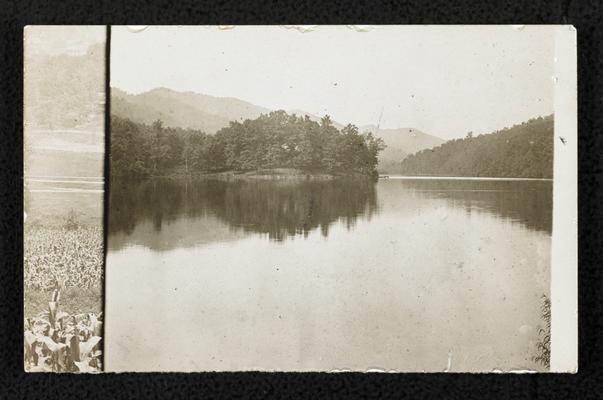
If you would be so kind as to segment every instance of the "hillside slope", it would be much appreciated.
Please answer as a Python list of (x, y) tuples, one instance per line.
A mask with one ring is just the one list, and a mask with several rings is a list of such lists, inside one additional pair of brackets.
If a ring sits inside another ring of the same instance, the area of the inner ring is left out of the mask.
[(104, 119), (103, 114), (105, 100), (104, 81), (104, 60), (105, 44), (92, 44), (84, 54), (66, 54), (50, 55), (26, 49), (24, 71), (24, 116), (27, 122), (28, 128), (52, 130), (75, 129), (96, 129), (103, 126)]
[(438, 147), (421, 151), (404, 159), (401, 164), (401, 172), (406, 175), (449, 176), (502, 177), (545, 178), (553, 178), (553, 159), (554, 123), (553, 114), (546, 117), (540, 117), (493, 133), (453, 140), (447, 142)]
[(116, 88), (112, 88), (111, 95), (111, 113), (122, 118), (127, 118), (136, 122), (149, 124), (156, 120), (161, 119), (166, 126), (196, 129), (212, 134), (224, 127), (228, 126), (229, 121), (257, 118), (260, 114), (269, 112), (271, 110), (234, 98), (223, 98), (190, 92), (178, 92), (170, 89), (160, 88), (136, 95), (130, 94)]

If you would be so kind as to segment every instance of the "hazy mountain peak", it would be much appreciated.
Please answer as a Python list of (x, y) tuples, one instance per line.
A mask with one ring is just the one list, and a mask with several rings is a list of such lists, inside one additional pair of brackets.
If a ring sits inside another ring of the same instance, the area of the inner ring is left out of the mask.
[(366, 125), (358, 129), (362, 132), (372, 132), (374, 135), (383, 139), (387, 147), (380, 153), (379, 157), (380, 161), (379, 168), (381, 172), (398, 172), (400, 168), (400, 161), (409, 155), (424, 149), (436, 147), (444, 143), (443, 139), (427, 134), (416, 128), (412, 127), (398, 128), (394, 129), (388, 128), (378, 128), (374, 125)]
[[(166, 87), (158, 87), (148, 91), (148, 93), (154, 93), (152, 92), (159, 93), (178, 93), (174, 90)], [(193, 93), (191, 92), (183, 92), (186, 93)]]

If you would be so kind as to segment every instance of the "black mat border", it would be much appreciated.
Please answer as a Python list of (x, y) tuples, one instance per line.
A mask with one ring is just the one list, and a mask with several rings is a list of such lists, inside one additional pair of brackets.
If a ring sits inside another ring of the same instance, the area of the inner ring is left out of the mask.
[[(340, 2), (298, 1), (290, 4), (274, 1), (254, 2), (232, 1), (199, 2), (187, 1), (129, 1), (48, 1), (42, 2), (24, 1), (0, 2), (0, 200), (2, 212), (0, 219), (0, 399), (73, 398), (89, 399), (176, 398), (445, 398), (565, 399), (572, 398), (594, 399), (603, 398), (603, 380), (601, 375), (603, 306), (601, 268), (598, 255), (603, 249), (601, 229), (603, 129), (603, 65), (601, 57), (603, 48), (603, 3), (599, 1), (439, 1), (366, 1)], [(164, 374), (106, 374), (91, 376), (24, 374), (22, 367), (22, 161), (22, 29), (27, 24), (110, 24), (368, 24), (573, 24), (578, 31), (579, 103), (579, 333), (579, 373), (575, 375), (558, 374), (540, 375), (403, 374), (238, 373)]]

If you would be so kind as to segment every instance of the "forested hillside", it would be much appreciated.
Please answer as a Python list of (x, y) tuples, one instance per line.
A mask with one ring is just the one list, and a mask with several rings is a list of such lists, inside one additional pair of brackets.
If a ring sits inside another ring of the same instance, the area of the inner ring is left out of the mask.
[(193, 174), (226, 171), (249, 171), (279, 168), (293, 168), (308, 172), (336, 174), (360, 174), (375, 177), (378, 153), (384, 148), (383, 141), (370, 133), (360, 134), (354, 125), (348, 125), (339, 131), (333, 124), (328, 116), (323, 117), (319, 123), (307, 117), (299, 117), (277, 110), (253, 120), (233, 121), (214, 135), (208, 135), (201, 131), (181, 128), (165, 127), (160, 120), (150, 125), (137, 123), (116, 116), (112, 116), (111, 137), (111, 175), (116, 176), (158, 176), (178, 173)]
[(489, 134), (479, 135), (475, 137), (470, 133), (466, 138), (452, 140), (432, 149), (423, 150), (404, 159), (401, 165), (402, 173), (406, 175), (429, 176), (456, 176), (553, 178), (553, 146), (554, 142), (553, 125), (553, 115), (541, 117)]

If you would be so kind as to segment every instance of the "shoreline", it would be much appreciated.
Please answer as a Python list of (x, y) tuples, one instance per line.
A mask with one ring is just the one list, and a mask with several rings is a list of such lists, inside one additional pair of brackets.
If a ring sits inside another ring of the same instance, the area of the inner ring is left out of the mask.
[(199, 173), (176, 173), (165, 175), (152, 175), (144, 177), (133, 177), (117, 175), (110, 179), (138, 179), (142, 180), (149, 179), (207, 179), (230, 180), (293, 180), (297, 181), (304, 180), (315, 180), (326, 181), (338, 179), (373, 179), (373, 177), (359, 173), (351, 173), (333, 174), (321, 172), (306, 172), (297, 169), (281, 168), (267, 169), (249, 171), (230, 171)]
[(411, 180), (470, 180), (481, 181), (479, 180), (488, 181), (540, 181), (553, 181), (553, 178), (531, 178), (509, 177), (485, 177), (443, 176), (416, 176), (394, 175), (381, 174), (378, 178), (383, 179)]
[(284, 168), (277, 168), (273, 169), (269, 169), (249, 171), (230, 171), (199, 173), (175, 173), (164, 175), (151, 175), (143, 177), (137, 177), (118, 175), (112, 177), (111, 179), (122, 179), (126, 180), (135, 179), (139, 180), (154, 179), (207, 179), (230, 180), (292, 180), (296, 181), (305, 180), (320, 180), (325, 181), (339, 179), (360, 179), (385, 180), (389, 179), (398, 180), (428, 180), (483, 181), (547, 181), (552, 182), (554, 178), (512, 177), (486, 177), (464, 176), (435, 176), (407, 175), (380, 173), (378, 176), (372, 176), (359, 173), (343, 173), (335, 174), (319, 172), (305, 172), (301, 170)]

